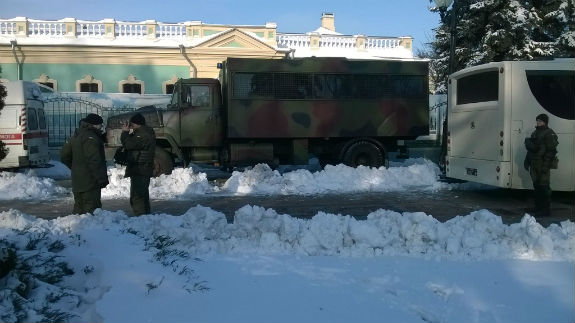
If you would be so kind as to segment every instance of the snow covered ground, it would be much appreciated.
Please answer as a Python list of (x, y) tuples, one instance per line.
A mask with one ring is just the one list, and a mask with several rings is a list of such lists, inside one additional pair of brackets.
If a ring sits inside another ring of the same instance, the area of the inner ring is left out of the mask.
[[(136, 218), (127, 216), (123, 211), (97, 210), (95, 214), (71, 215), (47, 221), (12, 209), (0, 215), (0, 321), (141, 322), (460, 322), (575, 322), (575, 225), (570, 220), (544, 228), (527, 214), (520, 223), (504, 225), (500, 217), (485, 209), (441, 223), (425, 212), (399, 213), (382, 209), (372, 213), (362, 222), (348, 216), (320, 212), (310, 220), (299, 219), (267, 209), (250, 205), (237, 209), (233, 223), (227, 223), (224, 214), (198, 205), (181, 214), (153, 214)], [(198, 194), (238, 195), (318, 194), (344, 192), (379, 192), (409, 190), (436, 191), (455, 187), (437, 181), (437, 167), (429, 161), (417, 159), (393, 164), (388, 169), (350, 168), (340, 165), (317, 172), (303, 170), (281, 173), (260, 165), (242, 172), (236, 172), (220, 187), (208, 181), (206, 174), (178, 168), (173, 174), (152, 180), (150, 191), (154, 199), (185, 199)], [(55, 167), (24, 173), (0, 173), (0, 198), (25, 200), (70, 198), (71, 192), (53, 180), (70, 177), (65, 167), (55, 161)], [(130, 184), (122, 175), (122, 169), (109, 168), (110, 184), (103, 192), (104, 198), (127, 198)], [(468, 189), (486, 189), (471, 184)]]

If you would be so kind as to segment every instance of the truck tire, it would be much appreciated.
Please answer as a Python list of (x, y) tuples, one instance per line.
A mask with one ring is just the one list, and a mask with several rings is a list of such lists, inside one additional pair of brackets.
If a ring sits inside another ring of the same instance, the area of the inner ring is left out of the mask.
[(157, 177), (163, 174), (167, 175), (171, 174), (171, 173), (174, 168), (174, 162), (172, 157), (167, 151), (160, 147), (156, 145), (154, 160), (154, 166), (153, 177)]
[(352, 167), (356, 167), (361, 165), (365, 166), (374, 167), (378, 168), (385, 165), (385, 159), (384, 155), (382, 151), (378, 146), (371, 142), (363, 140), (355, 142), (348, 147), (343, 154), (342, 162), (346, 165)]

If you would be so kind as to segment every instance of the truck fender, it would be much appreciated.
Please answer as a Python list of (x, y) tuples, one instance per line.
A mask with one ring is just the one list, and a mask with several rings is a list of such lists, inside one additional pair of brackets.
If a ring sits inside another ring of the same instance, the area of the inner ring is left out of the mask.
[(181, 150), (172, 136), (168, 135), (160, 137), (156, 137), (156, 143), (158, 146), (162, 146), (157, 144), (160, 143), (158, 142), (164, 141), (168, 143), (173, 153), (175, 153), (178, 158), (182, 161), (184, 167), (187, 167), (187, 160), (185, 159), (183, 154)]

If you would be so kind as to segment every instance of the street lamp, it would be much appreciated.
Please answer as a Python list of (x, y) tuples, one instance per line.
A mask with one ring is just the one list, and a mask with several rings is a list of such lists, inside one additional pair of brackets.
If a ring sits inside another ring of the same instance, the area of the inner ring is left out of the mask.
[[(450, 36), (450, 47), (448, 65), (448, 76), (445, 83), (446, 91), (448, 88), (449, 75), (455, 72), (455, 65), (456, 21), (458, 17), (459, 6), (458, 5), (461, 0), (456, 1), (452, 0), (434, 0), (436, 5), (440, 11), (441, 22), (445, 24), (447, 19), (448, 19)], [(440, 159), (439, 163), (440, 167), (445, 173), (446, 169), (447, 149), (447, 138), (449, 99), (449, 94), (448, 92), (447, 101), (447, 106), (443, 123), (441, 136), (442, 140), (441, 146)], [(449, 18), (447, 17), (446, 13), (447, 9), (453, 4), (452, 10)]]
[(449, 75), (455, 72), (455, 63), (454, 65), (455, 57), (455, 48), (456, 36), (455, 38), (456, 31), (455, 27), (459, 9), (458, 5), (460, 1), (448, 0), (434, 0), (435, 4), (439, 8), (440, 12), (440, 16), (442, 23), (446, 23), (447, 18), (446, 13), (447, 9), (453, 4), (452, 11), (449, 17), (449, 21), (448, 22), (450, 26), (449, 30), (450, 34), (450, 46), (448, 72)]

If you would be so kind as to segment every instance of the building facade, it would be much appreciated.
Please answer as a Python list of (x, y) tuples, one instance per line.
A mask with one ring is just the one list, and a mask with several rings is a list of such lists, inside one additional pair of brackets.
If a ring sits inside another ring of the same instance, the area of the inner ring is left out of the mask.
[(280, 59), (285, 57), (334, 56), (362, 59), (382, 59), (386, 58), (413, 59), (411, 37), (379, 37), (359, 35), (346, 35), (335, 32), (335, 16), (325, 12), (322, 16), (322, 25), (315, 31), (303, 34), (287, 34), (277, 32), (277, 25), (273, 23), (257, 26), (204, 24), (200, 21), (190, 21), (179, 23), (164, 23), (151, 20), (140, 22), (124, 22), (108, 19), (97, 21), (87, 21), (70, 18), (55, 21), (39, 20), (20, 17), (9, 19), (0, 19), (0, 81), (21, 80), (31, 80), (47, 85), (60, 92), (91, 92), (116, 93), (169, 94), (178, 78), (202, 77), (217, 78), (218, 74), (217, 63), (229, 57), (267, 58)]

